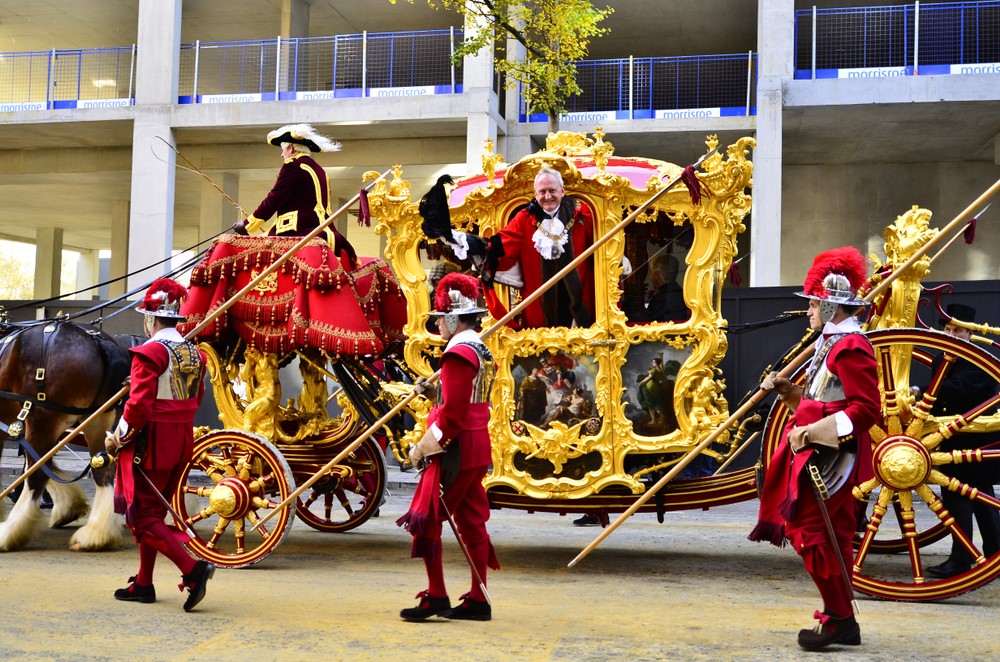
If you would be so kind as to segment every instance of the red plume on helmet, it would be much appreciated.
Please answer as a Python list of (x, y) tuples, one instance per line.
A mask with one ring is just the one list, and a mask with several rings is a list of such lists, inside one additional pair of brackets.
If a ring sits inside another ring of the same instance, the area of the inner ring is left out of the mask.
[(144, 298), (137, 311), (146, 314), (162, 317), (183, 318), (180, 312), (180, 304), (187, 294), (186, 288), (170, 278), (159, 278), (151, 284), (146, 293)]
[(486, 312), (478, 304), (480, 293), (479, 281), (475, 277), (456, 272), (445, 275), (439, 282), (436, 289), (434, 303), (437, 314), (448, 314), (459, 315)]
[(851, 295), (855, 296), (866, 282), (867, 261), (857, 248), (850, 246), (825, 251), (817, 255), (805, 278), (803, 296), (826, 300), (831, 294), (824, 283), (825, 279), (832, 274), (836, 274), (846, 277), (850, 285)]

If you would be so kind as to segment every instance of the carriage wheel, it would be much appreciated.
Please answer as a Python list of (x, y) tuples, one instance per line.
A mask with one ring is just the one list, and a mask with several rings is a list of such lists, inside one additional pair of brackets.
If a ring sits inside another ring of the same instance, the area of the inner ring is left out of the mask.
[(173, 506), (196, 535), (186, 545), (201, 558), (223, 567), (242, 567), (258, 562), (274, 550), (283, 539), (292, 522), (291, 508), (287, 506), (257, 530), (250, 530), (265, 515), (291, 494), (294, 484), (288, 464), (272, 444), (257, 436), (240, 431), (224, 430), (210, 433), (200, 438), (195, 444), (193, 458), (186, 469), (179, 489), (173, 499)]
[[(376, 514), (382, 501), (386, 482), (386, 471), (380, 448), (372, 439), (367, 439), (339, 465), (329, 472), (329, 477), (315, 483), (305, 499), (300, 498), (296, 505), (296, 513), (308, 526), (323, 532), (344, 532), (359, 526)], [(295, 475), (298, 480), (304, 480), (312, 474), (303, 473)]]
[[(942, 431), (958, 432), (983, 414), (992, 414), (1000, 398), (986, 392), (980, 405), (963, 416), (943, 418), (937, 424), (919, 419), (921, 414), (929, 410), (939, 389), (933, 384), (910, 408), (901, 407), (896, 394), (906, 389), (911, 373), (930, 365), (936, 353), (943, 355), (945, 366), (954, 359), (967, 359), (1000, 384), (1000, 360), (974, 345), (937, 332), (912, 329), (891, 329), (868, 333), (878, 360), (883, 409), (882, 419), (872, 428), (874, 478), (854, 492), (868, 502), (868, 521), (859, 538), (853, 571), (854, 588), (872, 596), (905, 601), (927, 601), (952, 597), (983, 586), (1000, 574), (1000, 551), (987, 558), (978, 547), (956, 524), (940, 500), (941, 490), (948, 490), (1000, 512), (1000, 500), (979, 493), (939, 471), (958, 455), (965, 462), (1000, 462), (999, 451), (970, 451), (951, 453), (937, 451)], [(926, 577), (925, 568), (941, 561), (949, 554), (954, 541), (968, 549), (976, 561), (968, 571), (946, 579)], [(765, 433), (766, 457), (770, 457), (788, 414), (774, 411)], [(901, 551), (897, 555), (880, 554), (876, 551)], [(906, 359), (893, 363), (894, 356)]]
[[(781, 400), (776, 398), (765, 423), (762, 456), (765, 471), (775, 450), (792, 413)], [(909, 548), (906, 538), (899, 536), (894, 537), (890, 535), (890, 530), (887, 525), (878, 537), (870, 543), (870, 553), (879, 554), (894, 554), (904, 552)], [(949, 535), (948, 529), (939, 522), (923, 530), (919, 530), (916, 534), (917, 543), (921, 548), (934, 543)], [(897, 498), (892, 501), (892, 516), (899, 526), (898, 531), (903, 531), (902, 509)], [(804, 368), (792, 378), (793, 384), (802, 385), (805, 377)], [(862, 537), (859, 532), (855, 537), (854, 544), (856, 550), (860, 545)]]

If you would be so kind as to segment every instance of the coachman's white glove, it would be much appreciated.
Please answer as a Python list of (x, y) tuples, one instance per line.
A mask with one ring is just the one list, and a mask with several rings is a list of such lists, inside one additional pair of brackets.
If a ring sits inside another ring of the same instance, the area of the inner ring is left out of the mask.
[(416, 468), (422, 459), (445, 452), (432, 432), (428, 429), (421, 439), (414, 445), (410, 449), (408, 454), (411, 464)]
[(795, 411), (801, 399), (802, 388), (793, 384), (791, 381), (784, 377), (779, 377), (777, 372), (771, 371), (764, 379), (761, 383), (760, 388), (769, 391), (774, 391), (782, 402), (791, 410)]
[(800, 452), (807, 444), (819, 445), (837, 449), (840, 444), (835, 417), (830, 415), (814, 423), (792, 429), (788, 435), (788, 442), (794, 452)]

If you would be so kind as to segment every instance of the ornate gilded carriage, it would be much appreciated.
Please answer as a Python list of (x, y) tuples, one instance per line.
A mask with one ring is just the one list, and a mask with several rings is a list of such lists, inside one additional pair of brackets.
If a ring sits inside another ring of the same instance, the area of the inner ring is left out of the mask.
[[(643, 477), (662, 470), (713, 431), (729, 415), (718, 364), (726, 351), (725, 323), (720, 312), (720, 290), (736, 252), (736, 242), (750, 207), (751, 163), (746, 159), (754, 141), (746, 139), (705, 160), (699, 177), (708, 194), (696, 206), (683, 186), (667, 192), (623, 231), (602, 244), (593, 255), (596, 322), (588, 327), (500, 328), (486, 340), (499, 366), (493, 392), (493, 467), (485, 485), (497, 505), (528, 505), (553, 510), (586, 509), (581, 500), (597, 495), (617, 495), (622, 502), (644, 490)], [(497, 233), (533, 196), (533, 179), (541, 166), (560, 171), (568, 194), (589, 207), (595, 218), (594, 237), (601, 237), (681, 172), (681, 167), (656, 160), (618, 157), (599, 131), (593, 139), (572, 132), (551, 135), (545, 149), (508, 167), (487, 151), (485, 174), (459, 181), (451, 194), (453, 227), (487, 236)], [(418, 374), (429, 375), (442, 341), (426, 329), (429, 309), (428, 275), (437, 265), (422, 257), (436, 248), (425, 243), (416, 204), (398, 172), (395, 180), (376, 187), (369, 196), (372, 212), (388, 240), (387, 254), (395, 266), (409, 306), (405, 360)], [(671, 320), (647, 319), (641, 297), (661, 259), (683, 265), (679, 284), (685, 308)], [(732, 448), (738, 436), (725, 436), (705, 456), (717, 462)], [(519, 300), (519, 291), (497, 282), (495, 295), (509, 306)], [(640, 301), (635, 307), (624, 304), (629, 296)]]
[[(551, 135), (545, 149), (508, 165), (487, 143), (482, 173), (459, 180), (449, 196), (452, 228), (488, 237), (500, 231), (532, 197), (534, 175), (544, 166), (561, 172), (567, 193), (589, 208), (594, 218), (594, 324), (585, 327), (527, 326), (522, 319), (493, 329), (495, 322), (527, 295), (513, 280), (496, 279), (489, 292), (492, 312), (482, 323), (498, 367), (492, 393), (493, 464), (485, 482), (491, 505), (538, 511), (606, 514), (624, 511), (680, 461), (686, 470), (640, 509), (646, 512), (713, 507), (757, 497), (754, 468), (725, 469), (751, 439), (751, 415), (719, 433), (720, 425), (731, 417), (720, 366), (729, 346), (720, 300), (750, 205), (752, 139), (744, 138), (705, 159), (695, 175), (705, 194), (696, 204), (686, 186), (669, 186), (683, 168), (651, 159), (618, 157), (599, 130), (593, 137), (567, 133)], [(367, 358), (296, 346), (256, 352), (209, 343), (212, 379), (224, 429), (204, 434), (187, 480), (175, 502), (199, 534), (195, 551), (224, 565), (245, 565), (261, 559), (278, 543), (293, 515), (287, 508), (270, 531), (250, 532), (248, 527), (347, 444), (363, 426), (411, 395), (413, 377), (433, 374), (444, 343), (428, 327), (432, 284), (448, 269), (477, 270), (422, 233), (418, 204), (399, 165), (387, 180), (377, 180), (367, 196), (377, 232), (387, 235), (386, 257), (406, 306), (402, 346), (381, 356)], [(929, 412), (948, 368), (929, 374), (933, 356), (972, 361), (1000, 385), (1000, 362), (982, 347), (919, 328), (918, 306), (932, 258), (923, 253), (941, 234), (929, 226), (930, 211), (913, 207), (885, 231), (885, 264), (876, 260), (872, 288), (917, 254), (923, 255), (876, 299), (867, 325), (879, 364), (884, 417), (873, 429), (877, 478), (855, 493), (869, 503), (868, 524), (859, 536), (854, 585), (872, 595), (907, 600), (940, 599), (983, 585), (1000, 573), (1000, 551), (987, 557), (941, 505), (940, 490), (950, 490), (999, 511), (1000, 502), (941, 472), (948, 464), (1000, 461), (997, 448), (942, 452), (937, 446), (958, 432), (992, 433), (1000, 430), (995, 394), (984, 394), (983, 406), (958, 417), (933, 417)], [(383, 449), (369, 439), (339, 465), (324, 469), (314, 489), (297, 503), (297, 515), (319, 531), (342, 531), (360, 525), (377, 509), (385, 483)], [(406, 400), (407, 426), (395, 418), (385, 438), (399, 462), (406, 464), (408, 446), (420, 438), (429, 406), (421, 397)], [(967, 574), (931, 582), (923, 574), (924, 562), (951, 539), (966, 547), (976, 560)], [(790, 413), (775, 404), (761, 432), (762, 465), (767, 463)], [(283, 405), (276, 393), (278, 366), (288, 360), (297, 361), (302, 394)], [(640, 208), (634, 220), (620, 232), (608, 232)], [(341, 414), (329, 416), (325, 401), (337, 400)], [(763, 362), (783, 363), (778, 347)], [(972, 325), (977, 333), (997, 333), (991, 326)], [(693, 462), (689, 453), (714, 438)], [(185, 506), (193, 495), (203, 500), (198, 509)], [(341, 389), (331, 395), (326, 379), (336, 380)], [(662, 292), (681, 306), (663, 306)], [(236, 381), (242, 381), (247, 392), (235, 395)], [(362, 293), (357, 300), (376, 301), (379, 297)], [(919, 395), (910, 388), (916, 383), (927, 385)]]

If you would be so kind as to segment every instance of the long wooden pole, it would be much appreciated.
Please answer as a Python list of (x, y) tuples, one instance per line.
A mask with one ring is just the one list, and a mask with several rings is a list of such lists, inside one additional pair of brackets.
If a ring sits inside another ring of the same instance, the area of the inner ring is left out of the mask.
[[(694, 448), (655, 484), (648, 489), (617, 519), (606, 528), (569, 563), (567, 567), (572, 567), (585, 557), (620, 526), (713, 442), (727, 429), (769, 393), (769, 390), (760, 389), (750, 399), (703, 441)], [(894, 270), (864, 297), (866, 301), (872, 302), (946, 235), (950, 233), (967, 221), (970, 216), (1000, 190), (1000, 178), (992, 186), (941, 230), (937, 235), (920, 248), (905, 262)], [(807, 359), (811, 357), (815, 350), (815, 345), (806, 348), (777, 374), (781, 377), (788, 377)]]
[[(322, 232), (360, 198), (360, 191), (326, 219), (315, 229), (305, 236), (253, 279), (243, 288), (210, 314), (184, 336), (185, 340), (191, 339), (286, 262), (299, 250)], [(48, 461), (62, 448), (82, 432), (85, 427), (110, 408), (123, 396), (128, 392), (130, 386), (126, 385), (115, 394), (62, 439), (51, 449), (16, 479), (0, 494), (0, 498), (5, 497), (32, 474)], [(388, 169), (364, 188), (368, 190), (392, 171)]]
[[(760, 388), (750, 399), (683, 458), (665, 475), (655, 484), (648, 489), (618, 518), (612, 522), (585, 548), (567, 566), (572, 568), (609, 536), (672, 479), (677, 475), (706, 448), (716, 441), (720, 435), (771, 392)], [(807, 360), (811, 357), (815, 350), (815, 346), (808, 346), (779, 372), (777, 376), (788, 378)]]
[[(599, 248), (630, 224), (651, 205), (681, 180), (681, 175), (678, 175), (595, 242), (548, 280), (544, 282), (505, 315), (481, 333), (480, 337), (485, 339), (504, 326), (544, 293), (588, 258)], [(357, 448), (375, 431), (382, 427), (397, 414), (416, 396), (416, 392), (411, 392), (379, 419), (363, 430), (356, 439), (322, 467), (252, 527), (251, 532), (266, 522), (278, 512), (290, 504)], [(714, 148), (700, 157), (690, 168), (695, 168), (716, 151)], [(439, 378), (439, 370), (427, 379), (431, 384)]]

